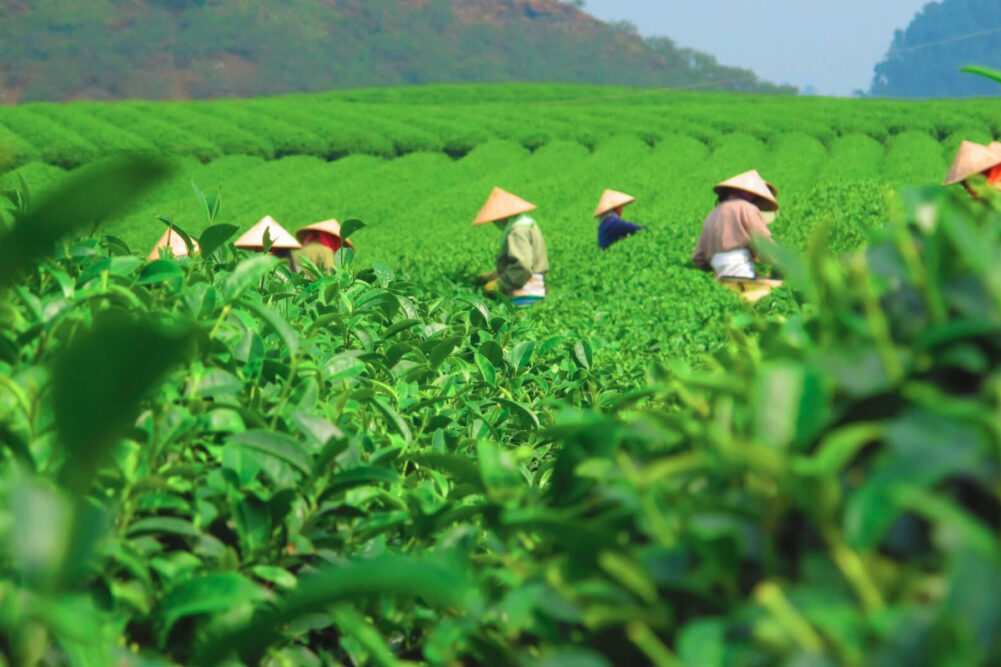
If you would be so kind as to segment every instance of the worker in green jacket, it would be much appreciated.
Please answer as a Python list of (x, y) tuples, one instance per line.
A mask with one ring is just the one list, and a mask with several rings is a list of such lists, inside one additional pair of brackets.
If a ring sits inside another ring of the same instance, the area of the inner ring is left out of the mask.
[(474, 222), (473, 226), (492, 223), (503, 231), (503, 235), (496, 261), (496, 270), (480, 277), (487, 282), (485, 289), (488, 293), (502, 291), (519, 307), (531, 306), (546, 297), (545, 275), (549, 269), (548, 256), (545, 241), (538, 223), (528, 213), (536, 209), (535, 205), (499, 188), (495, 187)]

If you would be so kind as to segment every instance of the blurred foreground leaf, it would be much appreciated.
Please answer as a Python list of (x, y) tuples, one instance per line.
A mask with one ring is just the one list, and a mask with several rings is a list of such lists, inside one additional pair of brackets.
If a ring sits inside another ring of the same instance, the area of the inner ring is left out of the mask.
[(187, 344), (187, 333), (168, 331), (148, 323), (117, 322), (98, 327), (78, 337), (57, 359), (53, 373), (53, 398), (56, 426), (67, 456), (60, 480), (70, 488), (84, 490), (102, 462), (111, 445), (136, 419), (143, 399), (166, 372), (182, 356)]
[(51, 253), (56, 242), (80, 227), (100, 222), (121, 212), (167, 174), (168, 170), (164, 163), (132, 158), (120, 158), (82, 169), (68, 177), (48, 195), (18, 218), (14, 228), (0, 239), (0, 288), (10, 285), (19, 274), (36, 266), (41, 258)]
[(271, 611), (258, 614), (252, 623), (237, 631), (214, 639), (204, 645), (196, 664), (213, 665), (225, 660), (234, 652), (249, 664), (256, 664), (265, 650), (280, 638), (282, 625), (302, 615), (319, 612), (338, 602), (357, 602), (361, 597), (386, 594), (417, 598), (428, 604), (441, 607), (462, 607), (469, 601), (470, 590), (455, 568), (436, 563), (401, 557), (384, 557), (374, 561), (358, 562), (342, 567), (327, 569), (311, 577), (301, 579), (299, 588)]
[(1001, 71), (995, 70), (990, 68), (979, 66), (966, 66), (961, 69), (961, 72), (973, 74), (989, 79), (997, 83), (1001, 83)]

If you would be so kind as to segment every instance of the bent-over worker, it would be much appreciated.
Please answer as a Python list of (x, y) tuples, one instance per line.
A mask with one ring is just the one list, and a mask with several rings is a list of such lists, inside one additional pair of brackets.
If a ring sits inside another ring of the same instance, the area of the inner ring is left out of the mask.
[(292, 252), (297, 270), (303, 270), (298, 258), (304, 257), (314, 264), (324, 272), (330, 272), (335, 268), (334, 259), (337, 252), (344, 245), (354, 249), (354, 244), (349, 240), (345, 241), (340, 237), (341, 230), (339, 222), (333, 219), (301, 227), (296, 233), (297, 240), (302, 244), (302, 248)]
[(270, 253), (279, 258), (292, 260), (291, 251), (301, 249), (301, 244), (286, 230), (270, 216), (266, 216), (234, 242), (234, 247), (258, 251), (263, 251), (265, 243), (265, 236), (271, 239)]
[(595, 218), (600, 218), (598, 229), (598, 246), (603, 251), (616, 242), (646, 228), (626, 221), (622, 219), (624, 208), (635, 201), (635, 197), (613, 190), (605, 190), (594, 214)]
[(756, 278), (755, 259), (751, 244), (753, 237), (772, 239), (768, 225), (778, 211), (777, 190), (763, 179), (755, 169), (734, 177), (715, 186), (718, 197), (717, 205), (704, 221), (701, 234), (692, 257), (693, 264), (704, 269), (712, 269), (717, 277)]
[(995, 142), (987, 146), (968, 141), (963, 141), (943, 185), (948, 186), (961, 183), (972, 197), (977, 198), (980, 194), (971, 182), (972, 177), (979, 175), (986, 177), (987, 184), (997, 189), (1001, 189), (1001, 143)]
[(504, 233), (496, 259), (496, 271), (483, 276), (488, 282), (485, 289), (489, 292), (502, 291), (519, 307), (530, 306), (546, 297), (545, 275), (549, 269), (547, 249), (539, 224), (528, 213), (536, 209), (535, 205), (499, 188), (494, 188), (474, 222), (474, 226), (492, 223)]
[[(147, 257), (149, 261), (165, 258), (167, 254), (165, 251), (169, 250), (170, 255), (175, 258), (184, 257), (188, 255), (188, 247), (183, 238), (171, 226), (164, 234)], [(192, 248), (193, 252), (198, 253), (200, 250), (198, 242), (191, 238)]]

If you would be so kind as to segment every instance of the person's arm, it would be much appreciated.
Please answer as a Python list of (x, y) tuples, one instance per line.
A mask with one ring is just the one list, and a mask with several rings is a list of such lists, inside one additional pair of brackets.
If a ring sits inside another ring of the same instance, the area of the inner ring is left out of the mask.
[(475, 284), (484, 284), (497, 279), (499, 277), (497, 271), (487, 271), (489, 272), (484, 272), (477, 275), (472, 279)]
[(703, 235), (700, 235), (695, 248), (693, 252), (692, 259), (693, 264), (698, 268), (705, 269), (709, 267), (710, 259), (707, 255), (706, 250), (706, 245), (703, 238)]
[(499, 283), (505, 291), (512, 291), (523, 287), (533, 275), (530, 268), (533, 264), (534, 252), (532, 245), (530, 233), (525, 233), (528, 229), (517, 227), (510, 231), (505, 241), (505, 250), (498, 264)]
[(743, 208), (741, 212), (741, 223), (748, 237), (760, 236), (770, 240), (772, 235), (759, 210), (752, 205)]
[(744, 211), (742, 218), (742, 225), (750, 240), (750, 247), (754, 260), (757, 261), (757, 255), (756, 248), (762, 243), (768, 243), (772, 242), (772, 235), (770, 230), (762, 217), (756, 208), (749, 208)]
[(646, 228), (626, 221), (616, 217), (605, 218), (602, 224), (604, 226), (605, 236), (610, 244), (634, 234), (639, 231), (646, 229)]
[(710, 266), (704, 249), (701, 243), (697, 245), (692, 257), (692, 262), (696, 267), (704, 269)]

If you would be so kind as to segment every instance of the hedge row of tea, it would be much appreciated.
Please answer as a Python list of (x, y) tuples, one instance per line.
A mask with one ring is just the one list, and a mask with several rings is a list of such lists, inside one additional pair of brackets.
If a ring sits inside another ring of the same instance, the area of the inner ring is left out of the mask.
[[(729, 664), (844, 665), (988, 665), (1001, 661), (1001, 436), (996, 419), (1001, 390), (1001, 291), (996, 270), (1001, 213), (935, 192), (906, 202), (920, 216), (890, 221), (867, 250), (832, 260), (828, 235), (771, 258), (796, 286), (804, 306), (785, 316), (747, 309), (729, 321), (727, 344), (696, 371), (677, 361), (637, 384), (600, 360), (616, 355), (578, 335), (552, 335), (531, 315), (474, 298), (444, 297), (380, 264), (358, 270), (345, 255), (338, 274), (308, 283), (269, 257), (239, 254), (226, 244), (237, 228), (216, 222), (197, 234), (204, 253), (192, 259), (144, 261), (110, 236), (60, 243), (56, 258), (39, 257), (44, 242), (83, 218), (100, 217), (143, 187), (146, 173), (128, 165), (117, 172), (87, 171), (73, 187), (27, 207), (0, 249), (0, 418), (4, 463), (0, 468), (0, 648), (8, 664), (427, 664), (720, 666)], [(556, 147), (524, 158), (534, 166), (554, 168), (575, 154)], [(625, 254), (644, 253), (667, 231), (623, 245)], [(435, 182), (417, 155), (407, 177)], [(657, 283), (634, 263), (632, 284)], [(824, 206), (830, 190), (818, 190), (804, 206)]]
[[(200, 234), (207, 223), (191, 186), (193, 180), (203, 191), (221, 193), (220, 221), (245, 229), (268, 214), (290, 229), (328, 218), (364, 220), (369, 225), (355, 236), (361, 265), (385, 264), (443, 296), (476, 294), (469, 277), (490, 268), (499, 238), (493, 228), (472, 228), (470, 222), (489, 190), (497, 184), (535, 203), (551, 254), (550, 297), (528, 316), (551, 336), (568, 331), (588, 336), (596, 346), (613, 352), (599, 358), (623, 377), (642, 378), (651, 360), (693, 359), (723, 343), (726, 315), (738, 310), (738, 300), (689, 263), (703, 218), (715, 202), (711, 185), (746, 169), (757, 168), (778, 185), (783, 208), (774, 233), (787, 245), (802, 248), (816, 227), (831, 226), (830, 252), (837, 254), (857, 248), (886, 217), (890, 186), (933, 183), (940, 180), (948, 167), (950, 147), (924, 132), (906, 130), (882, 143), (865, 134), (849, 134), (824, 142), (804, 132), (777, 132), (766, 140), (736, 131), (717, 138), (711, 146), (690, 135), (664, 135), (654, 147), (629, 134), (605, 137), (589, 149), (577, 141), (553, 140), (532, 151), (513, 141), (492, 139), (457, 160), (443, 153), (417, 152), (396, 159), (357, 154), (331, 162), (309, 156), (291, 156), (275, 160), (235, 154), (203, 164), (192, 158), (182, 160), (174, 176), (141, 200), (133, 210), (108, 224), (106, 230), (138, 251), (147, 251), (164, 231), (158, 216), (168, 217), (191, 234)], [(593, 207), (606, 187), (640, 196), (627, 215), (650, 229), (602, 254), (597, 248)], [(63, 172), (58, 167), (36, 163), (17, 170), (39, 195)], [(771, 301), (783, 313), (794, 307), (787, 296)]]
[(692, 136), (712, 147), (730, 132), (742, 132), (768, 142), (776, 134), (799, 131), (827, 144), (839, 136), (861, 134), (884, 144), (898, 134), (916, 130), (953, 144), (952, 134), (979, 138), (997, 136), (1000, 106), (997, 101), (900, 103), (887, 101), (811, 99), (679, 93), (655, 90), (536, 85), (444, 87), (346, 92), (321, 95), (182, 103), (114, 103), (35, 104), (0, 108), (0, 156), (6, 155), (7, 167), (38, 161), (70, 168), (88, 163), (99, 157), (122, 152), (162, 156), (188, 156), (204, 162), (231, 154), (246, 154), (269, 159), (290, 155), (309, 155), (329, 160), (357, 153), (388, 157), (423, 151), (462, 155), (488, 141), (503, 138), (533, 149), (559, 138), (593, 147), (609, 136), (625, 134), (652, 145), (678, 134)]

